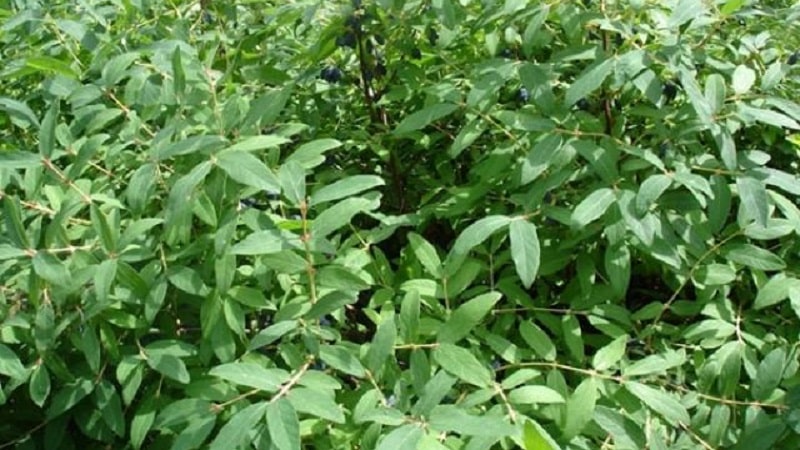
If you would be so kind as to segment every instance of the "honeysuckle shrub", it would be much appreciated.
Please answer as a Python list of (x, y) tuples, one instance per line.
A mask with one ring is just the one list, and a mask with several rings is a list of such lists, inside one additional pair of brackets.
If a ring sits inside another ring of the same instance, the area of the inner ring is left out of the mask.
[(520, 0), (207, 1), (91, 0), (53, 2), (0, 0), (0, 188), (0, 448), (41, 449), (537, 449), (800, 449), (800, 396), (797, 343), (800, 332), (800, 178), (800, 7), (782, 1), (721, 0), (537, 2)]

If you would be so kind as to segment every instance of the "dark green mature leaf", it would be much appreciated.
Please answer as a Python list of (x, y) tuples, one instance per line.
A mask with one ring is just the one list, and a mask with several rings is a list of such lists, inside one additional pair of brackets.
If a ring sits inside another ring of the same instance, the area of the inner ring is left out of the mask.
[(606, 370), (614, 366), (625, 356), (626, 346), (629, 336), (623, 335), (618, 337), (608, 344), (597, 351), (593, 358), (592, 365), (594, 366), (595, 370), (602, 371)]
[(565, 403), (566, 401), (562, 395), (549, 387), (537, 385), (530, 385), (517, 388), (508, 393), (507, 395), (509, 402), (517, 404), (540, 404)]
[(23, 102), (7, 97), (0, 97), (0, 110), (4, 111), (9, 114), (14, 122), (26, 126), (33, 125), (38, 128), (40, 125), (39, 121), (35, 113), (31, 110), (29, 106)]
[(515, 432), (515, 427), (509, 424), (502, 418), (492, 415), (487, 414), (481, 415), (473, 415), (468, 413), (463, 409), (454, 405), (441, 405), (436, 407), (431, 411), (428, 423), (434, 429), (445, 432), (454, 432), (462, 435), (475, 436), (483, 436), (502, 437), (510, 435)]
[(250, 405), (235, 413), (225, 425), (221, 429), (208, 448), (211, 450), (227, 450), (240, 447), (245, 442), (250, 432), (257, 424), (265, 419), (267, 409), (269, 404), (266, 402), (260, 402)]
[(306, 198), (305, 169), (299, 164), (290, 161), (281, 166), (279, 173), (280, 185), (285, 195), (294, 206), (300, 206), (301, 202), (305, 202)]
[(324, 152), (340, 147), (343, 144), (338, 140), (327, 138), (310, 141), (304, 144), (299, 147), (289, 155), (285, 161), (286, 163), (295, 162), (305, 169), (311, 169), (321, 164), (325, 161)]
[(614, 67), (614, 59), (604, 59), (603, 61), (587, 70), (583, 73), (571, 84), (566, 93), (565, 98), (565, 103), (569, 106), (571, 106), (600, 87), (607, 77), (612, 71)]
[(734, 244), (725, 247), (723, 253), (724, 257), (730, 261), (759, 270), (771, 271), (780, 270), (786, 267), (785, 262), (778, 256), (768, 250), (761, 248), (751, 244)]
[(421, 263), (428, 273), (437, 278), (442, 278), (442, 263), (436, 250), (433, 246), (421, 236), (415, 233), (409, 233), (408, 237), (411, 247), (420, 263)]
[(403, 119), (397, 126), (393, 132), (394, 134), (399, 135), (420, 129), (435, 121), (453, 113), (458, 109), (457, 105), (442, 103), (429, 106), (411, 114)]
[(754, 398), (759, 401), (767, 401), (776, 389), (783, 378), (786, 367), (786, 356), (784, 348), (776, 348), (769, 352), (760, 363), (757, 370), (756, 375), (752, 382), (751, 389)]
[(300, 433), (300, 425), (295, 410), (290, 402), (286, 398), (281, 398), (276, 401), (270, 402), (267, 407), (266, 413), (267, 425), (271, 441), (280, 450), (300, 450), (301, 446)]
[(154, 157), (162, 160), (184, 155), (195, 153), (203, 153), (219, 149), (228, 141), (224, 138), (219, 136), (207, 135), (201, 135), (191, 137), (177, 141), (162, 148), (154, 148), (155, 152)]
[(530, 288), (538, 273), (540, 264), (541, 252), (539, 240), (536, 226), (525, 219), (520, 218), (512, 221), (509, 225), (509, 234), (511, 246), (511, 253), (517, 272), (526, 288)]
[(235, 384), (254, 388), (262, 390), (266, 392), (275, 392), (279, 390), (282, 383), (286, 381), (289, 377), (288, 373), (283, 370), (277, 369), (268, 369), (254, 363), (236, 362), (216, 366), (209, 371), (209, 375), (215, 376)]
[(151, 368), (165, 376), (181, 383), (185, 384), (190, 382), (190, 376), (184, 362), (178, 357), (168, 354), (156, 354), (148, 356), (147, 363)]
[(49, 160), (51, 157), (55, 149), (55, 131), (59, 114), (60, 112), (59, 102), (53, 102), (50, 108), (43, 118), (39, 132), (39, 152), (42, 157)]
[(8, 376), (13, 379), (22, 380), (27, 377), (27, 372), (25, 368), (22, 364), (18, 356), (7, 346), (3, 344), (0, 344), (0, 374)]
[(341, 201), (321, 212), (313, 221), (311, 227), (312, 236), (324, 237), (348, 224), (356, 214), (372, 210), (378, 207), (377, 201), (359, 197), (352, 197)]
[(303, 387), (295, 387), (290, 390), (287, 397), (297, 412), (308, 414), (340, 424), (345, 422), (345, 417), (340, 407), (336, 403), (333, 394), (315, 389)]
[(397, 328), (395, 324), (394, 315), (391, 316), (381, 321), (378, 326), (372, 342), (369, 347), (366, 358), (367, 362), (367, 368), (374, 374), (379, 373), (386, 362), (386, 359), (394, 354), (393, 350), (397, 334)]
[(441, 343), (449, 343), (454, 344), (463, 338), (468, 336), (500, 299), (503, 296), (497, 292), (483, 294), (468, 301), (460, 306), (454, 311), (449, 319), (439, 329), (437, 340)]
[(754, 178), (747, 176), (737, 177), (736, 184), (741, 203), (740, 206), (743, 216), (755, 220), (757, 224), (766, 227), (769, 214), (769, 205), (767, 193), (763, 182)]
[(565, 439), (570, 439), (579, 434), (592, 418), (598, 397), (599, 396), (597, 382), (595, 378), (586, 378), (580, 383), (572, 394), (568, 398), (566, 406), (566, 420), (562, 433)]
[(66, 385), (55, 395), (47, 411), (47, 418), (52, 419), (66, 412), (92, 392), (94, 385), (90, 379), (81, 379)]
[(364, 368), (359, 360), (354, 356), (353, 352), (342, 346), (336, 345), (324, 345), (319, 348), (320, 359), (335, 369), (356, 377), (363, 377), (366, 373)]
[(466, 349), (450, 343), (440, 343), (433, 352), (433, 358), (439, 365), (444, 370), (465, 382), (480, 387), (488, 387), (492, 381), (492, 376), (490, 372), (486, 367), (482, 365), (476, 357)]
[(345, 178), (323, 187), (317, 190), (311, 195), (309, 203), (311, 206), (322, 203), (337, 200), (354, 195), (375, 187), (385, 185), (383, 178), (373, 175), (356, 175)]
[[(51, 382), (49, 372), (44, 364), (40, 364), (35, 367), (31, 373), (29, 388), (29, 394), (31, 399), (37, 406), (41, 407), (47, 399), (51, 389)], [(3, 368), (4, 362), (3, 351), (0, 349), (0, 373), (5, 373)], [(19, 376), (12, 376), (12, 378), (19, 378)]]
[(659, 414), (672, 424), (679, 423), (688, 424), (690, 421), (690, 417), (685, 407), (672, 396), (658, 389), (636, 382), (628, 382), (623, 386), (632, 394), (638, 398), (646, 405), (655, 412)]
[(415, 424), (407, 424), (395, 429), (389, 433), (380, 440), (376, 449), (377, 450), (415, 449), (423, 434), (423, 431), (421, 427)]
[(26, 169), (41, 166), (42, 164), (41, 156), (34, 153), (19, 151), (0, 151), (0, 169)]
[(261, 255), (277, 253), (284, 250), (301, 248), (299, 242), (295, 242), (289, 241), (279, 230), (265, 230), (258, 231), (249, 235), (244, 239), (233, 246), (230, 251), (233, 255)]

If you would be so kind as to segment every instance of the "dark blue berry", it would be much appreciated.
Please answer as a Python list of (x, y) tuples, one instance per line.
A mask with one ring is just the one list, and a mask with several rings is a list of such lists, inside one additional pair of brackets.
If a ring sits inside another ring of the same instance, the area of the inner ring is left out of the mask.
[(392, 394), (387, 398), (386, 402), (388, 407), (393, 407), (396, 405), (397, 401), (396, 396), (393, 394)]
[(789, 65), (793, 65), (800, 61), (800, 51), (797, 51), (788, 57), (787, 64)]
[(530, 94), (528, 90), (524, 87), (523, 87), (519, 89), (518, 93), (518, 97), (519, 101), (523, 103), (527, 103), (528, 102), (530, 98)]
[(421, 52), (419, 48), (413, 48), (410, 53), (411, 57), (414, 59), (420, 59), (422, 56)]
[(330, 83), (338, 83), (342, 78), (342, 74), (341, 70), (336, 67), (332, 66), (328, 66), (321, 71), (320, 77), (324, 80)]
[(387, 70), (384, 64), (380, 62), (376, 64), (375, 71), (376, 76), (380, 78), (381, 77), (385, 76), (387, 72)]
[(502, 366), (502, 364), (499, 360), (495, 359), (491, 362), (492, 369), (496, 371), (497, 370)]
[(249, 207), (253, 207), (258, 206), (258, 202), (255, 199), (251, 198), (244, 198), (240, 200), (240, 206), (244, 208)]
[(348, 32), (336, 38), (336, 42), (337, 46), (342, 47), (356, 48), (356, 38), (355, 34), (351, 32)]
[(615, 41), (615, 45), (617, 46), (621, 46), (624, 42), (623, 38), (620, 34), (616, 34), (614, 39)]
[(438, 41), (439, 37), (438, 33), (435, 29), (431, 28), (429, 28), (427, 32), (427, 36), (429, 43), (431, 46), (435, 46)]
[(663, 158), (666, 156), (669, 149), (669, 144), (666, 142), (664, 142), (659, 145), (659, 155), (657, 155), (661, 158)]
[(663, 85), (662, 91), (667, 101), (672, 101), (676, 97), (678, 89), (677, 90), (677, 85), (672, 82), (668, 81)]
[(383, 36), (379, 34), (376, 34), (374, 37), (375, 42), (379, 45), (383, 45), (385, 44), (385, 40)]
[(204, 11), (203, 16), (203, 20), (206, 24), (210, 24), (214, 22), (214, 19), (211, 13), (207, 11)]
[(577, 108), (583, 111), (587, 111), (591, 108), (591, 104), (590, 103), (587, 99), (583, 98), (581, 98), (576, 104)]
[(330, 326), (331, 324), (330, 316), (326, 316), (328, 315), (324, 316), (319, 320), (320, 326)]
[(355, 30), (359, 28), (361, 23), (359, 18), (353, 15), (347, 17), (345, 21), (345, 25), (350, 28), (354, 30)]
[(317, 360), (312, 364), (312, 369), (322, 371), (324, 371), (326, 368), (327, 367), (325, 363), (321, 361)]
[(504, 49), (500, 52), (500, 56), (504, 58), (510, 59), (514, 57), (514, 55), (513, 51), (507, 48), (505, 49)]

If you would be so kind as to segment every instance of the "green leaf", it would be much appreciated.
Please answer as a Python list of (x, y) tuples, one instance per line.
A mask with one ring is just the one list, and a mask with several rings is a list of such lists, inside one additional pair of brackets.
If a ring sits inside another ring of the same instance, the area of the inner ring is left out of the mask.
[(38, 276), (50, 283), (57, 286), (69, 286), (71, 283), (71, 274), (65, 265), (53, 255), (43, 252), (37, 252), (32, 261), (34, 270)]
[(672, 178), (666, 175), (660, 174), (655, 174), (644, 180), (639, 187), (639, 190), (636, 197), (636, 209), (639, 214), (645, 214), (658, 199), (672, 184)]
[(181, 56), (181, 50), (180, 46), (176, 46), (172, 54), (172, 61), (171, 59), (173, 78), (173, 91), (178, 98), (183, 98), (186, 86), (186, 76)]
[(574, 359), (582, 362), (585, 357), (584, 344), (580, 324), (574, 315), (563, 316), (561, 322), (561, 326), (565, 345)]
[(626, 345), (629, 338), (627, 335), (622, 335), (613, 340), (612, 342), (601, 348), (594, 355), (592, 364), (596, 371), (604, 371), (615, 366), (622, 358), (625, 355)]
[(442, 369), (455, 376), (465, 382), (480, 387), (487, 387), (491, 385), (493, 377), (490, 371), (468, 350), (450, 343), (440, 343), (433, 352), (433, 358)]
[(3, 200), (5, 224), (5, 236), (10, 239), (13, 244), (19, 248), (26, 249), (30, 248), (29, 239), (22, 221), (19, 200), (17, 197), (5, 194)]
[(670, 395), (662, 391), (640, 383), (629, 381), (624, 384), (625, 388), (632, 394), (638, 398), (649, 408), (660, 415), (670, 423), (676, 425), (679, 423), (690, 424), (690, 417), (685, 407)]
[(260, 402), (248, 406), (241, 410), (235, 413), (221, 429), (209, 446), (209, 450), (228, 450), (240, 448), (247, 440), (250, 430), (254, 429), (259, 422), (264, 420), (266, 411), (268, 406), (268, 402)]
[(312, 223), (311, 228), (312, 237), (318, 237), (322, 238), (326, 237), (331, 233), (348, 224), (355, 215), (359, 213), (376, 209), (379, 205), (379, 201), (358, 197), (350, 197), (326, 209), (317, 216)]
[(234, 245), (230, 250), (231, 254), (236, 255), (262, 255), (276, 253), (286, 250), (301, 248), (299, 243), (291, 242), (278, 230), (263, 230), (252, 233), (243, 240)]
[(471, 224), (461, 232), (453, 245), (452, 252), (457, 255), (468, 253), (471, 249), (485, 241), (488, 237), (501, 228), (507, 225), (512, 221), (510, 217), (498, 215), (493, 215), (481, 219)]
[(169, 354), (157, 354), (153, 355), (149, 355), (147, 359), (148, 365), (154, 370), (165, 376), (181, 383), (186, 384), (190, 382), (190, 376), (186, 368), (185, 364), (181, 359)]
[(614, 293), (620, 297), (624, 297), (628, 288), (632, 272), (630, 251), (627, 245), (623, 241), (606, 248), (604, 256), (604, 266)]
[(615, 196), (613, 190), (609, 188), (602, 188), (594, 191), (590, 194), (577, 205), (570, 218), (571, 225), (576, 228), (586, 227), (585, 226), (601, 217), (606, 211), (615, 201)]
[(276, 135), (259, 135), (245, 138), (234, 144), (224, 149), (220, 154), (225, 153), (253, 152), (270, 148), (274, 148), (284, 144), (290, 142), (288, 138)]
[(727, 0), (724, 4), (720, 9), (720, 12), (724, 15), (728, 16), (738, 11), (745, 4), (745, 0)]
[(706, 126), (711, 126), (713, 123), (713, 109), (701, 91), (699, 86), (693, 74), (686, 69), (682, 68), (679, 73), (681, 84), (701, 123)]
[(238, 151), (223, 151), (216, 156), (216, 164), (229, 176), (238, 183), (275, 193), (280, 192), (280, 183), (274, 173), (260, 160), (255, 156), (242, 150)]
[(561, 447), (557, 443), (542, 426), (538, 424), (535, 420), (528, 418), (523, 429), (523, 434), (524, 450), (561, 450)]
[[(51, 388), (51, 382), (49, 372), (44, 364), (39, 364), (32, 370), (29, 387), (29, 394), (31, 399), (37, 406), (42, 407), (50, 392)], [(0, 373), (4, 373), (2, 370), (3, 361), (2, 351), (0, 351)], [(20, 378), (18, 377), (12, 377), (13, 378)]]
[(366, 358), (368, 368), (374, 374), (379, 374), (386, 361), (386, 359), (394, 354), (393, 349), (397, 335), (397, 330), (393, 313), (391, 316), (381, 321), (377, 328), (372, 342), (369, 347)]
[(195, 418), (189, 421), (186, 426), (182, 429), (175, 439), (170, 450), (192, 450), (203, 447), (201, 446), (212, 432), (216, 424), (217, 417), (213, 415), (203, 417)]
[(261, 347), (269, 345), (279, 339), (290, 331), (297, 329), (298, 325), (298, 322), (294, 320), (287, 320), (285, 321), (281, 321), (271, 325), (257, 334), (257, 335), (253, 337), (248, 346), (248, 350), (254, 350)]
[(428, 423), (431, 427), (439, 431), (448, 432), (454, 432), (466, 436), (489, 436), (498, 438), (508, 436), (515, 433), (515, 427), (509, 424), (502, 418), (495, 415), (484, 414), (482, 415), (474, 415), (470, 414), (464, 409), (454, 405), (439, 405), (431, 411)]
[(325, 138), (311, 141), (304, 144), (299, 147), (286, 158), (285, 163), (294, 162), (298, 164), (305, 169), (311, 169), (325, 162), (324, 152), (340, 147), (342, 143), (335, 139)]
[(773, 277), (758, 289), (758, 293), (752, 306), (757, 310), (772, 306), (786, 300), (789, 296), (790, 289), (800, 289), (800, 280), (790, 277), (786, 277), (782, 272)]
[(65, 385), (54, 397), (47, 411), (47, 416), (48, 420), (52, 419), (69, 410), (84, 398), (91, 393), (94, 387), (92, 380), (88, 379), (81, 379), (72, 383)]
[(693, 275), (693, 277), (699, 284), (711, 286), (718, 286), (725, 285), (736, 279), (736, 271), (728, 265), (714, 263), (701, 266)]
[(0, 373), (13, 379), (23, 381), (27, 376), (27, 371), (16, 354), (7, 346), (1, 343), (0, 344)]
[(786, 354), (784, 349), (779, 347), (774, 349), (766, 355), (759, 365), (751, 386), (751, 391), (754, 399), (758, 401), (768, 401), (777, 388), (784, 375), (786, 368)]
[(267, 426), (272, 444), (280, 450), (300, 450), (301, 446), (300, 433), (300, 424), (295, 410), (290, 402), (286, 398), (281, 398), (276, 401), (269, 403), (266, 410)]
[(306, 201), (305, 169), (297, 163), (293, 162), (287, 162), (280, 167), (279, 174), (280, 184), (283, 190), (284, 194), (292, 204), (299, 207), (301, 203)]
[(430, 412), (434, 407), (438, 406), (451, 390), (455, 384), (457, 380), (449, 375), (444, 370), (439, 370), (424, 386), (418, 400), (412, 408), (412, 413), (421, 416), (428, 416)]
[(268, 369), (255, 363), (237, 362), (219, 365), (214, 367), (209, 371), (209, 375), (218, 377), (234, 384), (259, 389), (266, 392), (277, 392), (283, 383), (288, 380), (288, 375), (284, 370), (278, 369)]
[(463, 338), (468, 336), (472, 331), (491, 310), (495, 304), (499, 301), (502, 296), (499, 292), (492, 292), (480, 295), (468, 301), (457, 308), (446, 322), (440, 328), (436, 339), (441, 343), (449, 343), (454, 344)]
[(800, 124), (791, 118), (781, 113), (766, 109), (756, 108), (740, 103), (738, 106), (740, 116), (747, 121), (755, 121), (780, 128), (786, 128), (794, 130), (800, 130)]
[(25, 60), (25, 66), (50, 75), (58, 74), (73, 79), (80, 79), (79, 74), (73, 70), (69, 63), (53, 57), (40, 55), (29, 57)]
[(192, 136), (167, 145), (164, 147), (152, 147), (155, 152), (154, 158), (161, 160), (183, 155), (194, 153), (203, 153), (218, 149), (228, 142), (226, 139), (220, 136), (208, 135), (201, 135), (197, 136)]
[(135, 412), (131, 421), (130, 432), (130, 442), (132, 447), (137, 450), (141, 448), (144, 441), (155, 420), (157, 409), (156, 397), (146, 397), (139, 408)]
[(451, 114), (458, 109), (457, 105), (446, 103), (440, 103), (429, 106), (406, 117), (400, 122), (393, 132), (396, 135), (407, 133), (420, 129), (439, 119)]
[(337, 200), (354, 195), (369, 189), (386, 184), (381, 177), (373, 175), (354, 175), (337, 181), (331, 184), (324, 186), (313, 193), (310, 198), (309, 205), (313, 206), (322, 203)]
[(740, 200), (741, 216), (755, 220), (757, 224), (766, 227), (769, 214), (769, 202), (765, 186), (763, 182), (752, 177), (746, 176), (739, 176), (736, 181), (737, 189)]
[(310, 388), (302, 387), (295, 387), (288, 392), (287, 398), (298, 412), (312, 415), (339, 424), (345, 423), (345, 417), (341, 409), (336, 403), (333, 394), (328, 392)]
[(556, 348), (549, 336), (537, 325), (529, 320), (522, 320), (519, 326), (521, 336), (525, 341), (534, 351), (538, 356), (548, 361), (553, 361), (556, 357)]
[(90, 215), (92, 224), (102, 243), (103, 247), (107, 253), (116, 253), (118, 233), (112, 232), (112, 229), (109, 225), (108, 219), (105, 214), (101, 211), (97, 205), (93, 203), (90, 207)]
[(42, 165), (42, 157), (34, 153), (19, 151), (0, 151), (0, 169), (24, 169), (38, 167)]
[(565, 95), (565, 104), (570, 107), (600, 87), (608, 75), (612, 72), (614, 65), (614, 59), (608, 58), (583, 72), (569, 87)]
[(448, 155), (452, 158), (456, 158), (467, 148), (471, 145), (482, 135), (486, 128), (482, 120), (474, 119), (464, 126), (454, 140), (448, 151)]
[(423, 435), (423, 431), (421, 427), (415, 424), (408, 424), (395, 429), (389, 433), (379, 441), (378, 445), (375, 450), (392, 450), (407, 449), (411, 450), (416, 449), (419, 442)]
[(429, 274), (436, 278), (442, 278), (442, 263), (436, 250), (431, 244), (418, 234), (412, 232), (408, 234), (409, 243), (417, 258)]
[(337, 345), (321, 345), (319, 351), (320, 359), (333, 368), (350, 375), (361, 378), (365, 376), (366, 372), (360, 361), (354, 356), (352, 351), (343, 346)]
[(714, 115), (723, 109), (726, 97), (725, 81), (723, 76), (715, 73), (708, 76), (705, 86), (705, 96), (711, 106)]
[(523, 218), (519, 218), (510, 222), (509, 229), (509, 235), (510, 239), (512, 260), (514, 261), (517, 273), (522, 281), (523, 286), (527, 289), (532, 285), (538, 273), (540, 263), (541, 251), (536, 226)]
[(615, 409), (597, 405), (593, 418), (596, 423), (604, 430), (611, 435), (614, 441), (615, 448), (635, 450), (646, 448), (647, 437), (644, 432), (640, 424), (635, 422)]
[(597, 382), (596, 378), (586, 378), (580, 383), (572, 394), (568, 398), (566, 406), (566, 420), (562, 432), (564, 439), (569, 440), (581, 433), (587, 424), (591, 421), (598, 397)]
[(732, 86), (734, 91), (738, 96), (749, 92), (756, 80), (756, 75), (755, 71), (744, 65), (738, 65), (733, 73), (732, 80)]
[(0, 97), (0, 110), (5, 111), (12, 119), (15, 123), (21, 126), (33, 125), (39, 127), (40, 123), (35, 113), (24, 103), (14, 99), (6, 97)]
[(756, 269), (770, 271), (783, 270), (786, 266), (785, 262), (778, 256), (768, 250), (756, 246), (751, 244), (735, 244), (724, 247), (723, 254), (727, 260)]
[(516, 404), (552, 404), (565, 403), (566, 401), (562, 395), (553, 389), (546, 386), (538, 385), (530, 385), (517, 388), (508, 393), (507, 395), (509, 402)]

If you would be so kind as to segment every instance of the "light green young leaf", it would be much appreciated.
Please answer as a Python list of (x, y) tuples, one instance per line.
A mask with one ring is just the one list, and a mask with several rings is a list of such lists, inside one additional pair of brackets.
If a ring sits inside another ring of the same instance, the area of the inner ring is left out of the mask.
[(42, 158), (35, 153), (20, 151), (0, 151), (0, 169), (24, 169), (42, 166)]
[(285, 163), (294, 162), (298, 164), (305, 169), (311, 169), (320, 165), (325, 161), (324, 153), (329, 150), (340, 147), (342, 143), (335, 139), (325, 138), (311, 141), (304, 144), (299, 147), (286, 158)]
[(277, 392), (281, 386), (288, 378), (286, 371), (278, 369), (269, 369), (255, 363), (233, 362), (214, 367), (209, 371), (209, 375), (215, 376), (237, 385), (245, 386), (259, 389), (266, 392)]
[(16, 380), (24, 380), (27, 376), (27, 371), (16, 354), (7, 346), (1, 343), (0, 344), (0, 374), (5, 375)]
[(760, 288), (752, 306), (757, 310), (772, 306), (786, 300), (789, 296), (790, 289), (800, 289), (800, 280), (792, 277), (786, 277), (782, 272), (773, 277)]
[(393, 132), (396, 136), (423, 128), (431, 123), (448, 115), (454, 112), (458, 109), (457, 105), (446, 103), (440, 103), (429, 106), (406, 117), (400, 122)]
[(216, 164), (231, 177), (235, 181), (244, 185), (253, 187), (275, 193), (280, 192), (280, 184), (274, 173), (260, 160), (255, 156), (242, 150), (237, 151), (224, 151), (219, 153), (216, 157)]
[(278, 322), (269, 326), (265, 329), (261, 331), (255, 336), (251, 340), (247, 350), (253, 350), (264, 346), (269, 345), (279, 339), (284, 335), (298, 327), (298, 322), (294, 320), (287, 320)]
[(281, 398), (276, 401), (268, 403), (266, 414), (267, 426), (272, 444), (280, 450), (301, 450), (300, 425), (296, 412), (291, 403), (285, 398)]
[(245, 138), (234, 144), (224, 149), (221, 153), (234, 152), (251, 152), (270, 148), (274, 148), (289, 142), (290, 140), (285, 137), (274, 135), (260, 135)]
[(512, 221), (510, 217), (498, 215), (492, 215), (481, 219), (471, 224), (463, 230), (456, 240), (453, 246), (452, 253), (457, 254), (465, 254), (475, 247), (485, 241), (488, 237), (501, 228), (507, 225)]
[(280, 184), (283, 190), (284, 194), (294, 206), (299, 206), (301, 202), (305, 202), (306, 197), (305, 169), (297, 163), (291, 162), (287, 162), (280, 167), (279, 174)]
[(535, 420), (528, 418), (528, 419), (523, 428), (523, 434), (524, 450), (561, 450), (561, 447), (557, 443), (542, 426), (538, 424)]
[(566, 410), (566, 421), (562, 432), (564, 439), (569, 440), (578, 435), (591, 420), (592, 418), (598, 397), (597, 382), (596, 378), (591, 377), (583, 380), (569, 397), (567, 401)]
[(560, 393), (546, 386), (540, 385), (528, 385), (512, 390), (508, 395), (509, 402), (516, 404), (542, 404), (565, 403), (566, 401)]
[(708, 127), (714, 123), (713, 116), (713, 109), (701, 91), (699, 86), (693, 74), (684, 68), (679, 71), (681, 84), (701, 123)]
[(755, 71), (748, 67), (740, 64), (736, 68), (733, 73), (732, 82), (733, 91), (738, 95), (746, 94), (752, 87), (756, 79), (756, 75)]
[(386, 184), (381, 177), (373, 175), (354, 175), (337, 181), (331, 184), (324, 186), (313, 193), (310, 198), (309, 205), (315, 205), (326, 202), (337, 200), (354, 195), (377, 186)]
[(437, 340), (441, 343), (449, 343), (453, 344), (470, 334), (474, 327), (478, 325), (502, 296), (499, 292), (490, 292), (478, 296), (468, 301), (460, 306), (453, 312), (451, 316), (439, 330)]
[(609, 188), (601, 188), (593, 192), (577, 205), (571, 216), (570, 220), (573, 227), (578, 228), (585, 226), (601, 217), (606, 211), (615, 201), (615, 196), (613, 190)]
[(442, 278), (442, 263), (436, 250), (432, 245), (421, 236), (412, 232), (408, 234), (409, 243), (417, 258), (427, 272), (436, 278)]
[(750, 121), (757, 121), (762, 123), (780, 128), (786, 128), (794, 130), (800, 130), (800, 124), (791, 118), (781, 113), (772, 110), (757, 108), (741, 103), (738, 106), (739, 113), (743, 119)]
[(483, 365), (478, 360), (473, 354), (466, 349), (450, 343), (441, 343), (433, 352), (433, 358), (442, 369), (455, 376), (465, 382), (480, 387), (487, 387), (491, 385), (493, 376), (490, 371)]
[(233, 255), (262, 255), (276, 253), (286, 250), (300, 248), (299, 242), (290, 242), (279, 230), (263, 230), (252, 233), (244, 239), (233, 246), (230, 251)]
[(608, 344), (597, 351), (594, 356), (592, 364), (596, 371), (604, 371), (615, 366), (622, 358), (625, 355), (626, 345), (629, 338), (626, 334), (618, 337)]
[(419, 442), (423, 435), (423, 431), (422, 428), (415, 424), (408, 424), (395, 429), (380, 440), (375, 450), (383, 450), (416, 449)]
[(574, 315), (565, 315), (561, 321), (562, 331), (565, 345), (574, 359), (578, 361), (583, 361), (585, 357), (584, 343), (583, 341), (580, 323)]
[(369, 347), (366, 358), (367, 362), (367, 366), (372, 373), (376, 374), (380, 373), (388, 357), (393, 355), (393, 349), (397, 335), (397, 329), (393, 313), (391, 316), (382, 320), (378, 326), (372, 341)]
[(377, 208), (380, 204), (377, 200), (358, 197), (351, 197), (345, 199), (326, 209), (319, 214), (313, 221), (311, 227), (311, 231), (312, 237), (326, 237), (331, 233), (348, 224), (355, 215), (362, 212), (370, 211)]
[(509, 229), (509, 235), (510, 239), (512, 260), (514, 261), (517, 273), (522, 281), (523, 286), (527, 289), (532, 285), (538, 273), (540, 263), (541, 251), (536, 226), (523, 218), (518, 218), (510, 222)]
[[(29, 394), (31, 399), (37, 406), (41, 407), (46, 400), (50, 392), (51, 386), (51, 382), (49, 372), (44, 364), (39, 364), (32, 371), (29, 384)], [(2, 360), (3, 356), (0, 354), (0, 367), (4, 364)]]
[(715, 73), (708, 76), (705, 86), (705, 96), (712, 108), (712, 111), (716, 114), (723, 108), (726, 97), (725, 81), (723, 76)]
[(499, 416), (486, 414), (480, 415), (476, 415), (470, 414), (464, 409), (454, 405), (438, 405), (431, 411), (428, 423), (434, 429), (445, 432), (454, 432), (466, 436), (483, 436), (502, 437), (514, 434), (516, 428), (509, 424)]
[(629, 392), (641, 400), (644, 404), (655, 412), (659, 414), (670, 423), (674, 425), (681, 423), (686, 424), (690, 423), (690, 417), (685, 407), (672, 396), (662, 391), (640, 383), (629, 381), (624, 386)]
[(39, 150), (40, 154), (43, 158), (50, 159), (55, 148), (55, 131), (60, 110), (60, 101), (53, 101), (50, 107), (42, 120), (41, 127), (39, 131)]
[(212, 135), (201, 135), (197, 136), (192, 136), (184, 139), (180, 139), (163, 147), (152, 147), (155, 152), (154, 158), (162, 160), (178, 156), (194, 153), (200, 153), (207, 152), (219, 149), (228, 142), (224, 137)]

